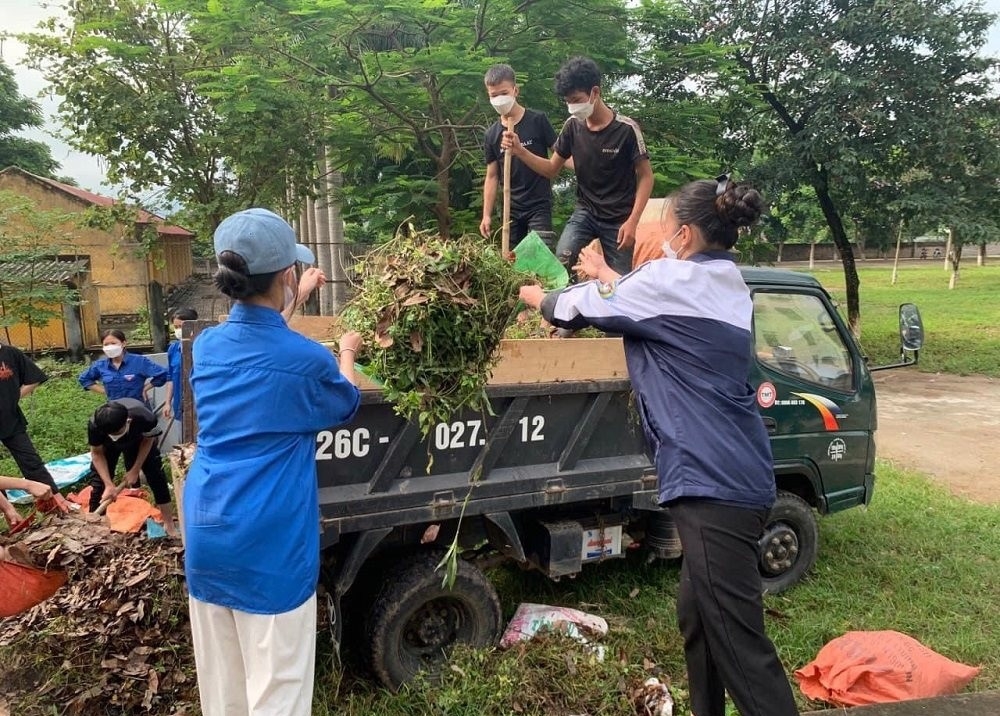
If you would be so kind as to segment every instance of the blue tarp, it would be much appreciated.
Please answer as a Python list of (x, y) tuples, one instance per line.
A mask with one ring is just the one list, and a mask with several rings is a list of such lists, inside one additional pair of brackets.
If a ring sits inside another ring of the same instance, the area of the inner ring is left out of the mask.
[[(46, 466), (59, 488), (62, 489), (78, 482), (89, 473), (91, 458), (89, 452), (83, 454), (57, 460), (47, 463)], [(13, 503), (24, 504), (31, 502), (31, 497), (26, 491), (18, 490), (7, 490), (8, 499)]]

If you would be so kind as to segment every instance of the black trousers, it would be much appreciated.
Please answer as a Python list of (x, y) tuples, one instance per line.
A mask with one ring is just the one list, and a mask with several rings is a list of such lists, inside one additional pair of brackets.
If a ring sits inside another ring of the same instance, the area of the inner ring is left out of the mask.
[(512, 249), (533, 230), (538, 232), (544, 243), (548, 245), (550, 249), (554, 249), (554, 233), (552, 227), (551, 208), (543, 208), (516, 216), (512, 215), (510, 221), (510, 245)]
[(9, 451), (22, 475), (26, 478), (49, 486), (55, 494), (59, 489), (38, 453), (26, 432), (22, 431), (2, 439), (2, 443)]
[[(142, 471), (153, 494), (156, 505), (171, 503), (171, 498), (161, 456), (158, 447), (154, 444), (142, 465)], [(127, 471), (133, 467), (138, 456), (139, 443), (121, 447), (114, 445), (104, 444), (104, 452), (110, 475), (114, 478), (119, 457), (124, 456), (124, 464)], [(90, 511), (93, 512), (100, 505), (105, 489), (104, 483), (92, 463), (91, 468), (90, 484), (92, 488), (90, 500)]]
[(758, 569), (757, 545), (768, 511), (729, 506), (708, 500), (682, 499), (667, 504), (678, 530), (683, 552), (677, 608), (680, 629), (683, 635), (692, 713), (696, 716), (725, 716), (725, 691), (729, 693), (741, 716), (791, 716), (798, 713), (790, 686), (774, 647), (765, 632), (761, 583)]

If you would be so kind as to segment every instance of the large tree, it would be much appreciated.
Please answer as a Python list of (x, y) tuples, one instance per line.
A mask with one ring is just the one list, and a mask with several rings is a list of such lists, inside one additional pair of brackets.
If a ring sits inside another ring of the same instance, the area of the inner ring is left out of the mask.
[(50, 148), (44, 143), (17, 136), (16, 132), (26, 129), (40, 127), (43, 123), (43, 116), (39, 105), (34, 101), (21, 95), (12, 71), (0, 57), (0, 169), (12, 166), (17, 166), (24, 170), (40, 176), (53, 177), (55, 170), (59, 168), (59, 163), (52, 158)]
[(72, 146), (105, 160), (109, 183), (124, 185), (127, 199), (160, 191), (166, 205), (186, 204), (194, 228), (208, 234), (230, 211), (256, 204), (279, 205), (286, 200), (289, 186), (310, 191), (314, 180), (317, 117), (283, 85), (266, 85), (249, 101), (213, 93), (211, 83), (203, 88), (198, 75), (238, 75), (242, 85), (259, 88), (267, 82), (233, 62), (221, 48), (207, 48), (190, 38), (188, 16), (153, 0), (75, 0), (44, 24), (44, 31), (23, 36), (32, 64), (43, 72), (52, 92), (61, 96), (60, 115)]
[(550, 80), (559, 64), (573, 54), (591, 54), (613, 79), (628, 74), (629, 43), (625, 30), (627, 14), (623, 0), (580, 0), (569, 5), (561, 0), (471, 0), (444, 2), (357, 0), (319, 3), (308, 0), (293, 0), (264, 7), (254, 0), (232, 0), (207, 4), (170, 0), (189, 9), (196, 20), (193, 29), (203, 46), (227, 48), (242, 72), (217, 72), (212, 82), (220, 98), (252, 100), (257, 87), (247, 87), (243, 75), (249, 73), (275, 84), (289, 83), (312, 92), (302, 97), (323, 114), (321, 124), (332, 165), (347, 176), (347, 215), (356, 218), (399, 222), (411, 214), (434, 221), (442, 235), (473, 228), (475, 212), (461, 212), (478, 200), (476, 175), (481, 165), (483, 131), (496, 118), (485, 99), (482, 81), (485, 70), (494, 62), (510, 62), (517, 70), (526, 104), (548, 110), (557, 109)]
[(812, 187), (842, 258), (847, 289), (848, 318), (853, 330), (859, 331), (859, 282), (845, 219), (852, 215), (851, 202), (869, 190), (872, 178), (901, 146), (911, 156), (919, 152), (929, 156), (941, 151), (939, 129), (954, 120), (955, 109), (989, 93), (989, 70), (994, 61), (979, 55), (993, 18), (976, 5), (945, 0), (745, 0), (737, 3), (720, 0), (700, 0), (697, 10), (707, 34), (720, 44), (730, 48), (746, 86), (755, 91), (766, 112), (748, 118), (744, 130), (757, 151), (773, 160), (784, 161), (800, 182)]

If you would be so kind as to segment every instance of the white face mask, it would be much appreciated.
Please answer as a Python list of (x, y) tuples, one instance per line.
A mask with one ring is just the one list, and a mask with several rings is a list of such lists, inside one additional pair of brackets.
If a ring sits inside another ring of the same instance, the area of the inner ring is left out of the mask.
[(490, 98), (490, 103), (497, 113), (502, 116), (509, 114), (515, 103), (515, 98), (510, 95), (499, 95)]
[[(294, 288), (286, 281), (284, 288), (284, 303), (282, 312), (295, 305), (297, 284), (294, 284), (296, 288)], [(294, 271), (291, 271), (293, 282), (295, 279), (295, 275)]]
[(662, 250), (665, 258), (672, 259), (678, 259), (678, 251), (674, 250), (670, 245), (674, 238), (681, 234), (682, 229), (678, 229), (672, 236), (663, 243)]
[(589, 101), (577, 103), (567, 103), (567, 109), (570, 116), (582, 121), (586, 121), (593, 113), (595, 106), (595, 102)]
[(174, 335), (177, 340), (181, 340), (182, 338), (182, 328), (176, 326), (173, 330)]
[(103, 351), (107, 357), (112, 358), (116, 358), (122, 355), (124, 349), (121, 344), (109, 344), (103, 346)]
[(129, 429), (130, 423), (130, 419), (128, 419), (122, 432), (116, 435), (108, 435), (109, 439), (115, 442), (119, 441), (127, 435)]

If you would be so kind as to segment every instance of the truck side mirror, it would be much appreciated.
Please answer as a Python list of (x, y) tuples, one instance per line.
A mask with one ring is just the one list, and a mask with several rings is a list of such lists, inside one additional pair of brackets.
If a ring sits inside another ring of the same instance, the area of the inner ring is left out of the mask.
[(919, 311), (916, 305), (911, 303), (906, 303), (899, 306), (899, 326), (901, 345), (901, 353), (908, 351), (916, 352), (922, 348), (924, 337), (924, 331)]

